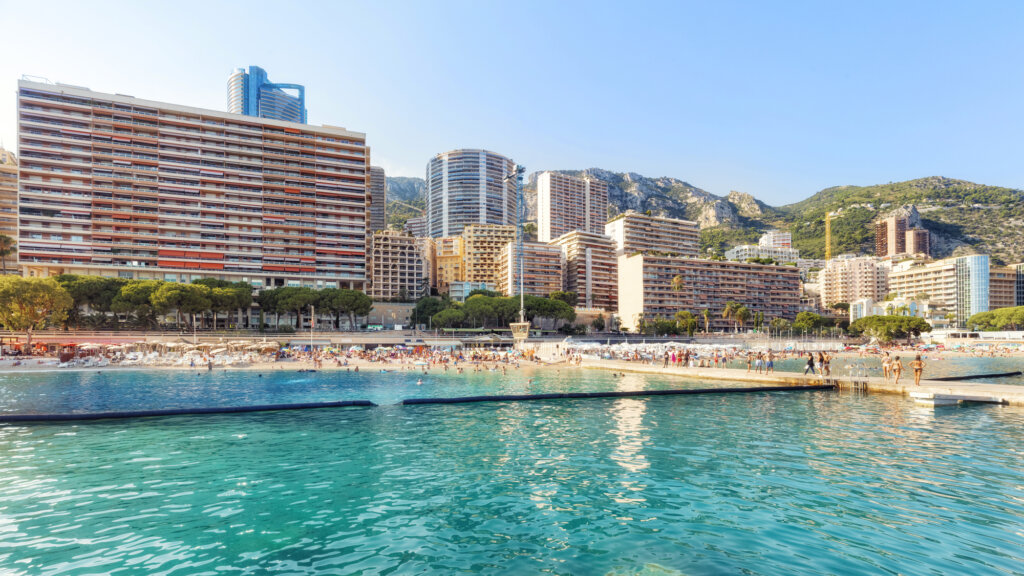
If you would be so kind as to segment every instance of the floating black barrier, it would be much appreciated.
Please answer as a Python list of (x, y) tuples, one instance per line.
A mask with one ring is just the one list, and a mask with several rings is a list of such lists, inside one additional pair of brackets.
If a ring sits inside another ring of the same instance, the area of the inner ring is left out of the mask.
[(346, 407), (354, 406), (363, 407), (372, 407), (377, 405), (372, 402), (363, 400), (266, 405), (223, 407), (190, 408), (136, 411), (126, 411), (56, 414), (6, 414), (0, 413), (0, 423), (23, 422), (51, 422), (80, 421), (188, 415), (220, 414), (277, 411)]
[(739, 388), (685, 389), (590, 392), (556, 393), (478, 396), (445, 398), (425, 398), (407, 399), (402, 401), (402, 405), (441, 404), (523, 401), (565, 399), (611, 398), (682, 395), (721, 394), (791, 391), (832, 390), (837, 387), (834, 383), (825, 385), (751, 387)]
[(926, 378), (926, 380), (939, 381), (955, 381), (990, 378), (997, 378), (1017, 376), (1024, 374), (1022, 371), (1015, 371), (1013, 372), (983, 374), (958, 376), (936, 377)]

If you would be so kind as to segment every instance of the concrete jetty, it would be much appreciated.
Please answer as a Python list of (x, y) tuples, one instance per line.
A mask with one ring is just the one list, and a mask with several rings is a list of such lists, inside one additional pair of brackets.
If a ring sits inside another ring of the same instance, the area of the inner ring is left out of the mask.
[[(964, 401), (977, 401), (1024, 406), (1024, 386), (999, 384), (974, 381), (942, 381), (922, 379), (920, 386), (914, 386), (912, 373), (904, 373), (898, 385), (891, 380), (887, 382), (880, 377), (857, 377), (852, 380), (847, 376), (835, 374), (828, 381), (837, 383), (840, 388), (852, 388), (877, 393), (897, 394), (909, 397), (911, 393), (931, 394), (941, 399), (960, 398)], [(709, 380), (751, 383), (767, 386), (776, 385), (781, 386), (820, 385), (823, 381), (820, 377), (793, 372), (775, 372), (771, 374), (759, 374), (742, 369), (716, 368), (663, 367), (660, 362), (650, 364), (613, 360), (583, 360), (582, 368), (663, 375), (696, 380)]]

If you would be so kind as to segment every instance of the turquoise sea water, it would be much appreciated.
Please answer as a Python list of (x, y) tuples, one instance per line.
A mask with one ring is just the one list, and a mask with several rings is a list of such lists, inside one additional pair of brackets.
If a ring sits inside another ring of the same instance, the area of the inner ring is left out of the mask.
[[(502, 379), (495, 373), (424, 377), (406, 374), (265, 374), (238, 372), (202, 376), (135, 372), (121, 374), (0, 375), (3, 410), (50, 411), (65, 401), (86, 402), (88, 409), (193, 402), (209, 397), (228, 404), (361, 398), (388, 404), (380, 407), (110, 421), (53, 425), (0, 425), (0, 572), (8, 574), (264, 574), (1011, 574), (1024, 572), (1024, 410), (1013, 407), (920, 408), (898, 396), (814, 392), (529, 402), (444, 406), (395, 406), (388, 399), (527, 387), (518, 374)], [(534, 389), (607, 389), (681, 384), (670, 380), (633, 375), (622, 379), (589, 370), (538, 376)], [(46, 401), (31, 400), (33, 390), (46, 390)]]

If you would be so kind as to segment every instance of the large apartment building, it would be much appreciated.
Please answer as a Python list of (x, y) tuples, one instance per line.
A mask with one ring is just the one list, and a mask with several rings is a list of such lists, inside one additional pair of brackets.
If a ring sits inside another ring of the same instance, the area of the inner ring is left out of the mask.
[(894, 266), (889, 276), (889, 290), (901, 297), (927, 300), (931, 307), (955, 315), (954, 324), (962, 328), (970, 316), (993, 309), (1016, 305), (1017, 271), (1014, 267), (992, 266), (987, 255), (971, 255), (934, 261), (905, 261)]
[(607, 218), (608, 196), (608, 187), (605, 182), (587, 177), (580, 178), (555, 172), (545, 171), (538, 176), (537, 189), (538, 241), (548, 242), (574, 230), (598, 234), (603, 234)]
[(387, 193), (386, 174), (383, 168), (375, 166), (371, 166), (369, 173), (369, 180), (367, 206), (368, 213), (367, 220), (368, 224), (367, 229), (369, 234), (387, 229), (386, 212), (386, 199)]
[(381, 230), (373, 233), (370, 250), (369, 268), (370, 274), (370, 284), (368, 295), (375, 300), (381, 301), (392, 300), (415, 300), (424, 294), (428, 279), (425, 263), (420, 245), (415, 237), (395, 230)]
[(549, 243), (562, 249), (564, 264), (564, 289), (577, 294), (577, 304), (586, 308), (598, 308), (610, 311), (616, 310), (617, 302), (617, 260), (614, 243), (611, 238), (603, 235), (574, 229)]
[[(435, 287), (439, 293), (448, 293), (452, 283), (465, 281), (465, 246), (461, 235), (434, 239)], [(489, 284), (494, 285), (493, 281)]]
[(712, 329), (727, 330), (733, 327), (732, 321), (721, 318), (727, 301), (735, 301), (748, 308), (753, 313), (762, 312), (766, 322), (773, 318), (794, 319), (799, 309), (801, 284), (799, 273), (795, 267), (767, 265), (730, 261), (719, 261), (660, 255), (652, 253), (623, 254), (618, 260), (618, 315), (624, 328), (636, 329), (640, 321), (648, 321), (659, 318), (671, 319), (679, 311), (688, 311), (700, 317), (704, 309), (710, 311)]
[[(562, 249), (558, 246), (536, 242), (523, 242), (522, 278), (522, 292), (527, 295), (546, 297), (553, 292), (563, 290), (562, 273)], [(497, 290), (506, 296), (518, 295), (520, 291), (520, 266), (515, 242), (509, 241), (500, 251)]]
[(460, 234), (466, 226), (473, 224), (511, 225), (517, 222), (516, 182), (514, 176), (514, 163), (509, 158), (487, 150), (469, 149), (460, 149), (438, 154), (429, 161), (426, 171), (427, 202), (426, 221), (426, 234), (435, 238)]
[[(0, 147), (0, 234), (8, 237), (16, 243), (18, 238), (17, 229), (17, 201), (18, 165), (16, 156), (11, 152)], [(12, 253), (0, 260), (0, 273), (13, 274), (18, 273), (16, 253)]]
[(366, 185), (370, 154), (363, 134), (335, 127), (318, 127), (101, 93), (82, 88), (21, 80), (18, 94), (19, 166), (19, 265), (27, 277), (71, 273), (181, 281), (210, 276), (257, 285), (363, 288), (366, 281)]
[(699, 246), (699, 226), (696, 222), (646, 215), (630, 210), (606, 222), (604, 234), (612, 238), (615, 243), (617, 254), (632, 254), (636, 252), (649, 251), (697, 258)]
[(510, 225), (474, 224), (466, 227), (462, 233), (464, 245), (464, 262), (465, 270), (463, 280), (474, 283), (486, 283), (491, 286), (497, 286), (500, 265), (499, 256), (506, 244), (515, 240), (515, 227)]
[(829, 309), (836, 303), (850, 303), (856, 300), (869, 299), (876, 301), (883, 300), (888, 291), (888, 278), (890, 263), (873, 256), (863, 256), (843, 255), (827, 261), (824, 268), (818, 272), (818, 282), (822, 308)]

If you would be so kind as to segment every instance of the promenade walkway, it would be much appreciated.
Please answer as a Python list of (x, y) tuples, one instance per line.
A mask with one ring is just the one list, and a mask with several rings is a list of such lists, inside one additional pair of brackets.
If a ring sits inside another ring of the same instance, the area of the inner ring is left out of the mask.
[[(586, 368), (674, 376), (694, 380), (714, 380), (785, 386), (818, 385), (822, 382), (819, 377), (793, 372), (776, 372), (772, 374), (758, 374), (741, 369), (705, 368), (663, 368), (661, 363), (649, 364), (634, 362), (607, 360), (584, 360), (582, 366)], [(911, 393), (921, 392), (939, 395), (998, 399), (1007, 404), (1024, 406), (1024, 386), (971, 381), (956, 382), (923, 380), (920, 386), (914, 386), (912, 373), (905, 373), (898, 386), (891, 381), (886, 382), (880, 377), (857, 377), (858, 388), (869, 392), (895, 394), (907, 396)], [(831, 380), (839, 383), (840, 388), (854, 387), (848, 376), (834, 375)]]

